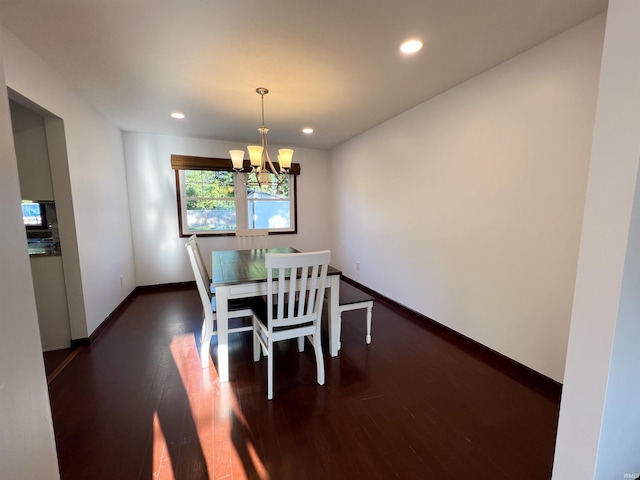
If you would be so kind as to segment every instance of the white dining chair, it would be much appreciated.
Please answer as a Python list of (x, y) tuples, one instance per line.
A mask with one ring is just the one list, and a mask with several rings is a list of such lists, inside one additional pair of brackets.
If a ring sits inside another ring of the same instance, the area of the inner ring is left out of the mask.
[(237, 229), (235, 233), (237, 241), (237, 250), (263, 249), (267, 249), (267, 242), (269, 231), (268, 229)]
[(274, 342), (297, 338), (299, 352), (304, 351), (304, 339), (308, 338), (314, 349), (316, 362), (318, 384), (324, 385), (325, 375), (321, 343), (321, 321), (326, 279), (331, 252), (329, 250), (309, 253), (265, 254), (265, 264), (267, 271), (267, 298), (263, 309), (257, 311), (253, 319), (254, 332), (253, 341), (254, 361), (259, 361), (261, 352), (267, 355), (268, 363), (268, 386), (267, 397), (270, 401), (273, 397)]
[[(217, 335), (217, 331), (214, 327), (216, 320), (216, 299), (207, 282), (208, 276), (205, 268), (201, 268), (197, 259), (196, 253), (192, 247), (191, 243), (186, 243), (186, 247), (196, 282), (198, 292), (203, 308), (203, 322), (201, 334), (201, 359), (202, 367), (205, 368), (209, 365), (208, 359), (209, 345), (212, 338)], [(248, 317), (255, 318), (255, 314), (253, 309), (249, 303), (245, 300), (229, 301), (228, 319), (232, 319)], [(228, 333), (251, 331), (254, 329), (253, 324), (228, 329)]]
[(212, 294), (215, 294), (215, 289), (212, 284), (211, 279), (212, 276), (209, 273), (201, 253), (197, 240), (197, 236), (194, 234), (189, 237), (188, 241), (194, 253), (195, 259), (201, 272), (203, 273), (206, 285), (208, 285)]

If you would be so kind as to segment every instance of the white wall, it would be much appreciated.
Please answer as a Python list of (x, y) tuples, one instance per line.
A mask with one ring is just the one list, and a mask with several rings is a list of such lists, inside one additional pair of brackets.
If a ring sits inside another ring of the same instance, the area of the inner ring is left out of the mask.
[(18, 168), (21, 194), (23, 199), (38, 200), (54, 200), (51, 172), (43, 117), (24, 107), (14, 102), (10, 105), (14, 138), (14, 142), (18, 164)]
[(553, 475), (553, 479), (592, 478), (605, 480), (635, 478), (640, 474), (640, 458), (637, 453), (640, 442), (640, 348), (640, 306), (638, 302), (638, 288), (640, 284), (640, 193), (638, 189), (638, 164), (640, 153), (640, 65), (636, 60), (640, 43), (640, 4), (634, 0), (610, 0), (604, 46), (600, 87), (578, 268), (567, 358), (566, 379), (563, 390)]
[(557, 381), (562, 382), (593, 126), (604, 23), (603, 15), (559, 36), (387, 122), (334, 149), (331, 153), (332, 215), (334, 262), (351, 278)]
[[(0, 251), (0, 478), (31, 480), (59, 479), (58, 468), (49, 400), (42, 357), (35, 300), (28, 254), (20, 208), (20, 191), (7, 94), (0, 94), (0, 225), (0, 236), (2, 247)], [(7, 92), (3, 67), (4, 47), (0, 38), (0, 92)]]
[[(184, 245), (187, 239), (179, 237), (175, 177), (170, 165), (171, 154), (189, 155), (205, 157), (229, 158), (229, 149), (246, 148), (242, 144), (213, 140), (127, 132), (123, 133), (135, 256), (136, 276), (139, 285), (150, 285), (194, 280)], [(297, 178), (298, 231), (297, 235), (271, 235), (268, 241), (270, 247), (290, 246), (307, 251), (328, 248), (330, 244), (329, 225), (329, 195), (326, 189), (329, 165), (327, 152), (309, 149), (295, 148), (294, 161), (301, 164), (301, 175)], [(214, 237), (203, 237), (199, 239), (204, 258), (208, 258), (212, 250), (234, 249), (236, 245), (235, 236)], [(273, 152), (279, 147), (272, 145)]]
[[(14, 90), (63, 120), (66, 140), (71, 199), (56, 198), (57, 205), (68, 201), (72, 208), (73, 223), (77, 237), (78, 288), (68, 288), (71, 315), (78, 304), (84, 310), (82, 326), (72, 319), (72, 338), (81, 338), (91, 334), (130, 292), (136, 285), (125, 169), (121, 132), (78, 96), (59, 74), (53, 70), (4, 27), (0, 27), (0, 34), (5, 47), (4, 56), (6, 84)], [(66, 261), (77, 241), (65, 241), (61, 225), (61, 236)], [(120, 285), (120, 275), (124, 276), (124, 287)], [(50, 125), (51, 128), (61, 129), (61, 125)], [(56, 173), (52, 171), (55, 189)]]
[[(640, 217), (640, 183), (636, 177), (636, 189), (625, 261), (622, 285), (615, 328), (615, 334), (606, 389), (605, 405), (598, 451), (596, 479), (624, 478), (624, 474), (633, 474), (634, 479), (640, 476), (640, 456), (637, 449), (640, 444), (640, 347), (640, 294)], [(636, 127), (640, 127), (640, 123), (636, 123)]]

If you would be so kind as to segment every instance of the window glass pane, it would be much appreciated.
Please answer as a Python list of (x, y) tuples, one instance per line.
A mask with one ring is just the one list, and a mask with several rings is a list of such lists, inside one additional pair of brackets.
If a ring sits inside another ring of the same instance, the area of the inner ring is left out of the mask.
[(261, 192), (269, 194), (283, 198), (289, 198), (289, 186), (290, 176), (288, 176), (279, 184), (273, 185), (277, 183), (277, 177), (273, 174), (269, 174), (272, 185), (263, 186), (259, 187), (251, 187), (249, 192), (249, 196), (252, 192)]
[[(248, 214), (249, 228), (263, 229), (287, 229), (291, 228), (291, 204), (289, 196), (290, 182), (290, 177), (287, 177), (280, 185), (274, 186), (263, 186), (259, 188), (251, 188), (248, 192)], [(275, 181), (274, 175), (271, 179)]]
[(249, 203), (249, 216), (250, 228), (263, 229), (287, 229), (291, 227), (290, 216), (290, 203), (288, 200), (280, 201), (272, 201), (256, 200)]
[(236, 212), (234, 194), (234, 179), (233, 172), (207, 171), (185, 171), (184, 178), (185, 188), (186, 224), (188, 231), (236, 230)]
[(192, 170), (190, 171), (185, 171), (185, 192), (187, 197), (224, 198), (234, 198), (234, 179), (233, 172), (205, 171), (200, 171)]
[(198, 231), (223, 230), (235, 230), (236, 226), (236, 221), (235, 202), (214, 200), (212, 201), (187, 201), (187, 225), (189, 230)]

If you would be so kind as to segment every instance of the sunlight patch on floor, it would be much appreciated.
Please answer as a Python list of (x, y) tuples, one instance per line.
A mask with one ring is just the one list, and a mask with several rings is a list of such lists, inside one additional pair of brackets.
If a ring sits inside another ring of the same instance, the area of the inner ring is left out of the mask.
[[(241, 428), (250, 431), (235, 395), (229, 383), (220, 383), (216, 368), (209, 357), (209, 368), (203, 369), (194, 335), (184, 335), (173, 339), (170, 346), (170, 350), (188, 398), (190, 410), (207, 467), (208, 478), (242, 480), (247, 478), (246, 469), (236, 448), (244, 449), (252, 464), (248, 466), (251, 471), (256, 472), (261, 480), (269, 480), (269, 475), (252, 443), (248, 440), (242, 445), (234, 446), (233, 437), (234, 429)], [(171, 480), (175, 479), (165, 439), (157, 413), (154, 416), (153, 469), (153, 479)]]
[(153, 476), (154, 480), (174, 480), (175, 477), (173, 472), (165, 437), (161, 427), (157, 412), (154, 412), (153, 425)]

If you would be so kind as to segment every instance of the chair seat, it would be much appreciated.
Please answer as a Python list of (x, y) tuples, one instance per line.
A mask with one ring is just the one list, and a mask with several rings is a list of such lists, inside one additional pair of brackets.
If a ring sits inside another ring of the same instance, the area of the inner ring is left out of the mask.
[[(261, 309), (262, 307), (260, 303), (254, 298), (247, 298), (243, 299), (233, 299), (229, 301), (228, 317), (230, 321), (234, 319), (246, 318), (255, 318), (256, 313), (256, 308)], [(233, 333), (250, 331), (254, 330), (252, 324), (235, 327), (228, 327), (228, 332)], [(215, 296), (211, 300), (211, 305), (214, 316), (214, 320), (217, 324), (217, 315), (216, 317), (217, 309), (216, 299)], [(217, 335), (217, 329), (213, 327), (212, 335)]]
[[(229, 300), (229, 305), (228, 309), (230, 313), (231, 312), (237, 310), (251, 309), (254, 310), (255, 308), (259, 309), (263, 308), (261, 303), (258, 298), (244, 298), (242, 299), (233, 299)], [(216, 313), (217, 311), (217, 303), (215, 295), (211, 299), (211, 307), (213, 312)]]

